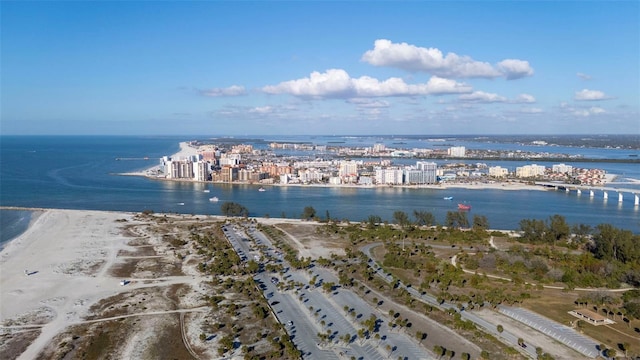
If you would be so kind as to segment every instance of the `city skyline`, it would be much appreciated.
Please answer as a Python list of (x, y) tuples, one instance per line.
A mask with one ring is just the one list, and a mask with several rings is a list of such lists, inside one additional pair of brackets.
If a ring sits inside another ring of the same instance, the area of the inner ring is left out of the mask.
[(598, 2), (261, 2), (2, 2), (2, 67), (0, 134), (143, 135), (188, 134), (251, 135), (344, 134), (640, 134), (640, 3), (634, 1)]

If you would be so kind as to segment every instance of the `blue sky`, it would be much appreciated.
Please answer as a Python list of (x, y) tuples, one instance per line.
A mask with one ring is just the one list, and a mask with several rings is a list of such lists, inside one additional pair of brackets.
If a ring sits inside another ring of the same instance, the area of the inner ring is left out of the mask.
[(640, 1), (572, 1), (370, 2), (275, 1), (249, 2), (200, 1), (196, 2), (9, 2), (0, 2), (1, 24), (1, 111), (0, 134), (262, 135), (335, 134), (561, 134), (640, 133)]

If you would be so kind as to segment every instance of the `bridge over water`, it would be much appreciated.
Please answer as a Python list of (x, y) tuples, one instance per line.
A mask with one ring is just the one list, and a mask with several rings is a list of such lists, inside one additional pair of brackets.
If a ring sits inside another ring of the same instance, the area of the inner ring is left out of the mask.
[(618, 202), (623, 202), (624, 194), (628, 194), (632, 195), (635, 206), (640, 206), (640, 189), (625, 188), (602, 186), (595, 186), (549, 182), (535, 182), (536, 185), (555, 188), (557, 190), (563, 190), (567, 192), (575, 191), (580, 196), (583, 192), (588, 193), (588, 196), (593, 197), (598, 193), (602, 193), (602, 196), (605, 200), (609, 198), (609, 192), (616, 193), (618, 198)]

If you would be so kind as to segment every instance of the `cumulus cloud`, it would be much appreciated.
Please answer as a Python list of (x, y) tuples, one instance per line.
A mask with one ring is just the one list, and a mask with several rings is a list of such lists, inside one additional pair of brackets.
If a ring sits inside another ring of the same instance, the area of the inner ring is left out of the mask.
[(375, 66), (385, 66), (394, 67), (414, 72), (423, 71), (442, 77), (465, 78), (495, 78), (503, 76), (508, 79), (515, 79), (532, 75), (533, 70), (527, 61), (515, 59), (505, 59), (494, 66), (487, 62), (477, 61), (468, 56), (461, 56), (451, 52), (444, 55), (442, 51), (436, 48), (426, 48), (404, 43), (397, 43), (384, 39), (379, 39), (374, 42), (374, 48), (364, 53), (361, 60)]
[(263, 86), (262, 91), (268, 94), (288, 94), (305, 98), (355, 98), (401, 96), (434, 95), (465, 93), (472, 91), (470, 86), (456, 81), (432, 76), (427, 83), (415, 84), (408, 84), (399, 78), (390, 78), (383, 81), (367, 76), (352, 79), (344, 69), (330, 69), (323, 73), (313, 71), (309, 77), (282, 82), (276, 85)]
[(607, 96), (603, 91), (584, 89), (575, 93), (574, 99), (580, 101), (594, 101), (611, 99), (611, 97)]
[(592, 79), (592, 75), (591, 77), (590, 75), (579, 72), (575, 75), (578, 77), (582, 79), (583, 80), (590, 80)]
[(505, 59), (497, 64), (497, 67), (502, 74), (509, 80), (517, 79), (533, 75), (534, 72), (528, 61), (521, 60), (515, 59)]
[(501, 96), (494, 93), (489, 93), (481, 91), (476, 91), (469, 94), (464, 94), (459, 96), (459, 99), (463, 101), (474, 102), (486, 103), (501, 102), (506, 102), (507, 100), (506, 98)]
[(516, 103), (535, 103), (536, 101), (535, 97), (531, 95), (522, 93), (524, 94), (522, 94), (518, 95), (514, 101)]
[(218, 97), (237, 96), (246, 95), (246, 89), (242, 86), (235, 85), (225, 88), (215, 88), (204, 90), (199, 91), (201, 95), (205, 96), (214, 97)]

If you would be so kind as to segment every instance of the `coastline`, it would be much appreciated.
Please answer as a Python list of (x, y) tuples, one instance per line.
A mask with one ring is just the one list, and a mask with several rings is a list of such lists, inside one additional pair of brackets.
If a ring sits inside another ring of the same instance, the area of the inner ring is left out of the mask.
[[(481, 182), (477, 181), (469, 182), (444, 182), (437, 184), (409, 185), (393, 185), (385, 184), (379, 185), (375, 184), (369, 185), (345, 184), (321, 184), (315, 183), (311, 184), (291, 183), (284, 184), (278, 183), (266, 183), (238, 182), (228, 183), (205, 181), (200, 181), (189, 179), (167, 179), (162, 175), (158, 175), (160, 168), (159, 164), (140, 171), (123, 173), (116, 174), (123, 176), (140, 176), (155, 180), (185, 182), (208, 184), (219, 184), (269, 186), (282, 187), (294, 186), (303, 187), (309, 187), (363, 189), (390, 188), (425, 189), (445, 190), (450, 189), (485, 190), (530, 191), (547, 191), (551, 189), (548, 187), (516, 181), (504, 181)], [(173, 158), (184, 158), (198, 154), (198, 149), (192, 146), (187, 142), (179, 142), (180, 150), (168, 157)], [(606, 186), (616, 180), (619, 176), (615, 174), (605, 174), (605, 178), (604, 182), (600, 187)], [(571, 184), (559, 184), (559, 186), (566, 185), (571, 186)]]
[[(184, 158), (196, 155), (198, 154), (198, 149), (193, 147), (187, 142), (180, 142), (179, 145), (180, 148), (179, 151), (171, 155), (170, 154), (170, 158)], [(123, 173), (119, 173), (116, 175), (127, 176), (142, 176), (152, 178), (159, 178), (152, 174), (157, 174), (160, 168), (160, 165), (155, 165), (148, 168), (137, 171)]]
[[(164, 276), (149, 272), (128, 276), (124, 287), (115, 271), (121, 264), (146, 256), (133, 256), (138, 250), (136, 244), (143, 240), (155, 245), (163, 244), (162, 235), (149, 233), (144, 230), (131, 232), (129, 227), (148, 226), (148, 220), (139, 217), (138, 213), (110, 211), (52, 209), (23, 209), (39, 211), (38, 215), (26, 231), (6, 244), (0, 253), (0, 333), (8, 339), (0, 347), (3, 351), (9, 348), (16, 359), (33, 359), (59, 345), (56, 339), (72, 327), (93, 322), (86, 319), (93, 314), (92, 306), (106, 299), (133, 293), (137, 290), (167, 287), (178, 284), (187, 285), (191, 290), (189, 299), (196, 305), (202, 296), (201, 289), (209, 279), (197, 271), (194, 264), (184, 263), (182, 267), (183, 274)], [(149, 260), (175, 262), (174, 251), (161, 250), (156, 254), (148, 256)], [(257, 218), (265, 223), (289, 223), (304, 224), (306, 220)], [(186, 308), (156, 312), (152, 309), (146, 311), (152, 314), (202, 310)], [(138, 339), (134, 335), (122, 348), (131, 350)], [(202, 215), (213, 220), (225, 220), (224, 216)], [(125, 351), (123, 358), (137, 358), (135, 356)], [(166, 214), (183, 220), (185, 215)], [(17, 338), (18, 344), (6, 345)]]

